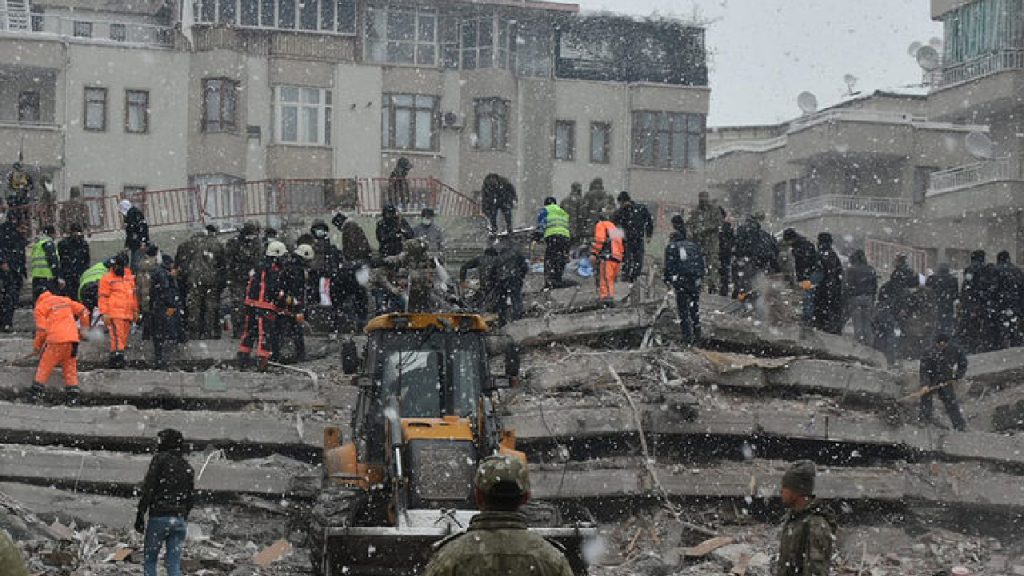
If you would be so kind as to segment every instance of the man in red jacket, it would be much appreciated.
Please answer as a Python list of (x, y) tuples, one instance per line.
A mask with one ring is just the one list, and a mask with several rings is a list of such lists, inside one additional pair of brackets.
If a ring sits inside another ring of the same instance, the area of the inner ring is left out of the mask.
[(77, 371), (77, 350), (81, 337), (80, 332), (87, 328), (90, 322), (90, 312), (81, 304), (63, 296), (56, 295), (46, 289), (37, 300), (34, 309), (36, 333), (33, 345), (35, 353), (41, 357), (29, 394), (28, 401), (33, 404), (38, 401), (54, 368), (61, 365), (67, 405), (73, 406), (78, 404), (80, 392)]

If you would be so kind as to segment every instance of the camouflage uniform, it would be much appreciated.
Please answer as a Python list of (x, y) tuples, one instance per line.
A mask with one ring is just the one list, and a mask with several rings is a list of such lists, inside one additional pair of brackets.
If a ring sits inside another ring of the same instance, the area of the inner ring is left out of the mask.
[(225, 250), (226, 278), (227, 282), (226, 289), (231, 315), (233, 338), (240, 338), (243, 324), (245, 291), (251, 271), (258, 266), (263, 256), (264, 248), (262, 241), (259, 237), (258, 227), (253, 223), (247, 223), (236, 237), (231, 238), (227, 243)]
[(697, 209), (691, 211), (687, 227), (694, 241), (700, 245), (705, 258), (705, 287), (711, 293), (719, 293), (720, 287), (719, 260), (719, 233), (724, 220), (720, 210), (718, 206), (702, 198)]
[[(515, 576), (528, 574), (532, 576), (572, 576), (573, 572), (567, 559), (554, 545), (528, 530), (525, 516), (518, 512), (483, 511), (472, 519), (467, 532), (442, 541), (437, 546), (437, 551), (427, 566), (425, 576)], [(514, 485), (523, 493), (529, 493), (529, 481), (525, 464), (511, 456), (492, 456), (483, 461), (476, 475), (475, 484), (477, 490), (486, 495), (491, 494)]]
[(408, 304), (408, 312), (427, 312), (436, 311), (443, 303), (444, 295), (440, 288), (436, 262), (430, 251), (429, 245), (423, 238), (415, 238), (404, 242), (402, 256), (402, 267), (408, 274), (409, 297)]
[(830, 569), (830, 565), (836, 528), (836, 523), (831, 513), (823, 503), (817, 500), (811, 500), (807, 507), (799, 511), (790, 511), (786, 513), (781, 531), (779, 557), (774, 576), (828, 576)]
[(28, 576), (28, 572), (18, 549), (12, 540), (4, 530), (0, 529), (0, 572), (6, 576)]
[(225, 256), (224, 249), (214, 234), (202, 233), (192, 237), (180, 249), (176, 261), (185, 274), (187, 289), (186, 302), (188, 330), (189, 337), (193, 339), (219, 338), (220, 296), (223, 286), (222, 276), (225, 265)]

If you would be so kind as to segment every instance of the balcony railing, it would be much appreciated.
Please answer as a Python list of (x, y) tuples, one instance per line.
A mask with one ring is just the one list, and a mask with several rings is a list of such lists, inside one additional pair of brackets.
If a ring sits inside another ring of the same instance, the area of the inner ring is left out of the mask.
[(785, 218), (791, 219), (822, 215), (843, 215), (893, 217), (905, 218), (911, 216), (911, 202), (905, 199), (899, 198), (859, 196), (849, 195), (824, 195), (786, 205)]
[(946, 66), (942, 71), (942, 87), (958, 84), (1001, 71), (1008, 70), (1019, 70), (1024, 69), (1024, 50), (1002, 50), (997, 52), (972, 59), (958, 64)]
[(47, 14), (31, 14), (31, 27), (24, 29), (10, 28), (2, 32), (22, 34), (45, 35), (73, 38), (100, 43), (170, 47), (174, 46), (174, 31), (171, 27), (139, 22), (98, 20), (86, 17), (72, 18)]
[(930, 175), (929, 186), (926, 196), (931, 196), (993, 182), (1008, 181), (1019, 181), (1024, 180), (1020, 161), (1012, 158), (999, 159), (974, 163), (942, 171), (935, 172)]
[(790, 124), (788, 133), (796, 132), (819, 124), (839, 122), (854, 122), (892, 124), (919, 124), (930, 123), (926, 117), (901, 112), (866, 109), (858, 109), (846, 108), (844, 109), (830, 109), (807, 115), (793, 120)]

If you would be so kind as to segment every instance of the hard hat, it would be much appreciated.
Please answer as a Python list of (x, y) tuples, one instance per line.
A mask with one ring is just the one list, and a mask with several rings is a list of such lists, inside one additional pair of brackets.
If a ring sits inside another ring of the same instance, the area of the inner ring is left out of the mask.
[(266, 256), (271, 257), (280, 257), (284, 256), (287, 252), (287, 248), (283, 242), (277, 241), (273, 241), (268, 244), (266, 251)]
[(313, 248), (307, 244), (299, 244), (294, 251), (294, 254), (306, 261), (313, 261), (315, 253)]

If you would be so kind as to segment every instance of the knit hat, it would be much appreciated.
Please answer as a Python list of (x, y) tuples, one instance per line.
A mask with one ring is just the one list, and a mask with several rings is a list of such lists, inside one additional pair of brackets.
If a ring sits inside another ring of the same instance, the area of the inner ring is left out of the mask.
[(157, 435), (158, 437), (158, 450), (162, 451), (181, 450), (184, 446), (183, 434), (175, 429), (168, 428), (160, 431)]
[(782, 479), (782, 487), (787, 488), (800, 495), (807, 496), (813, 496), (816, 471), (815, 464), (809, 460), (802, 460), (794, 463), (785, 473)]

